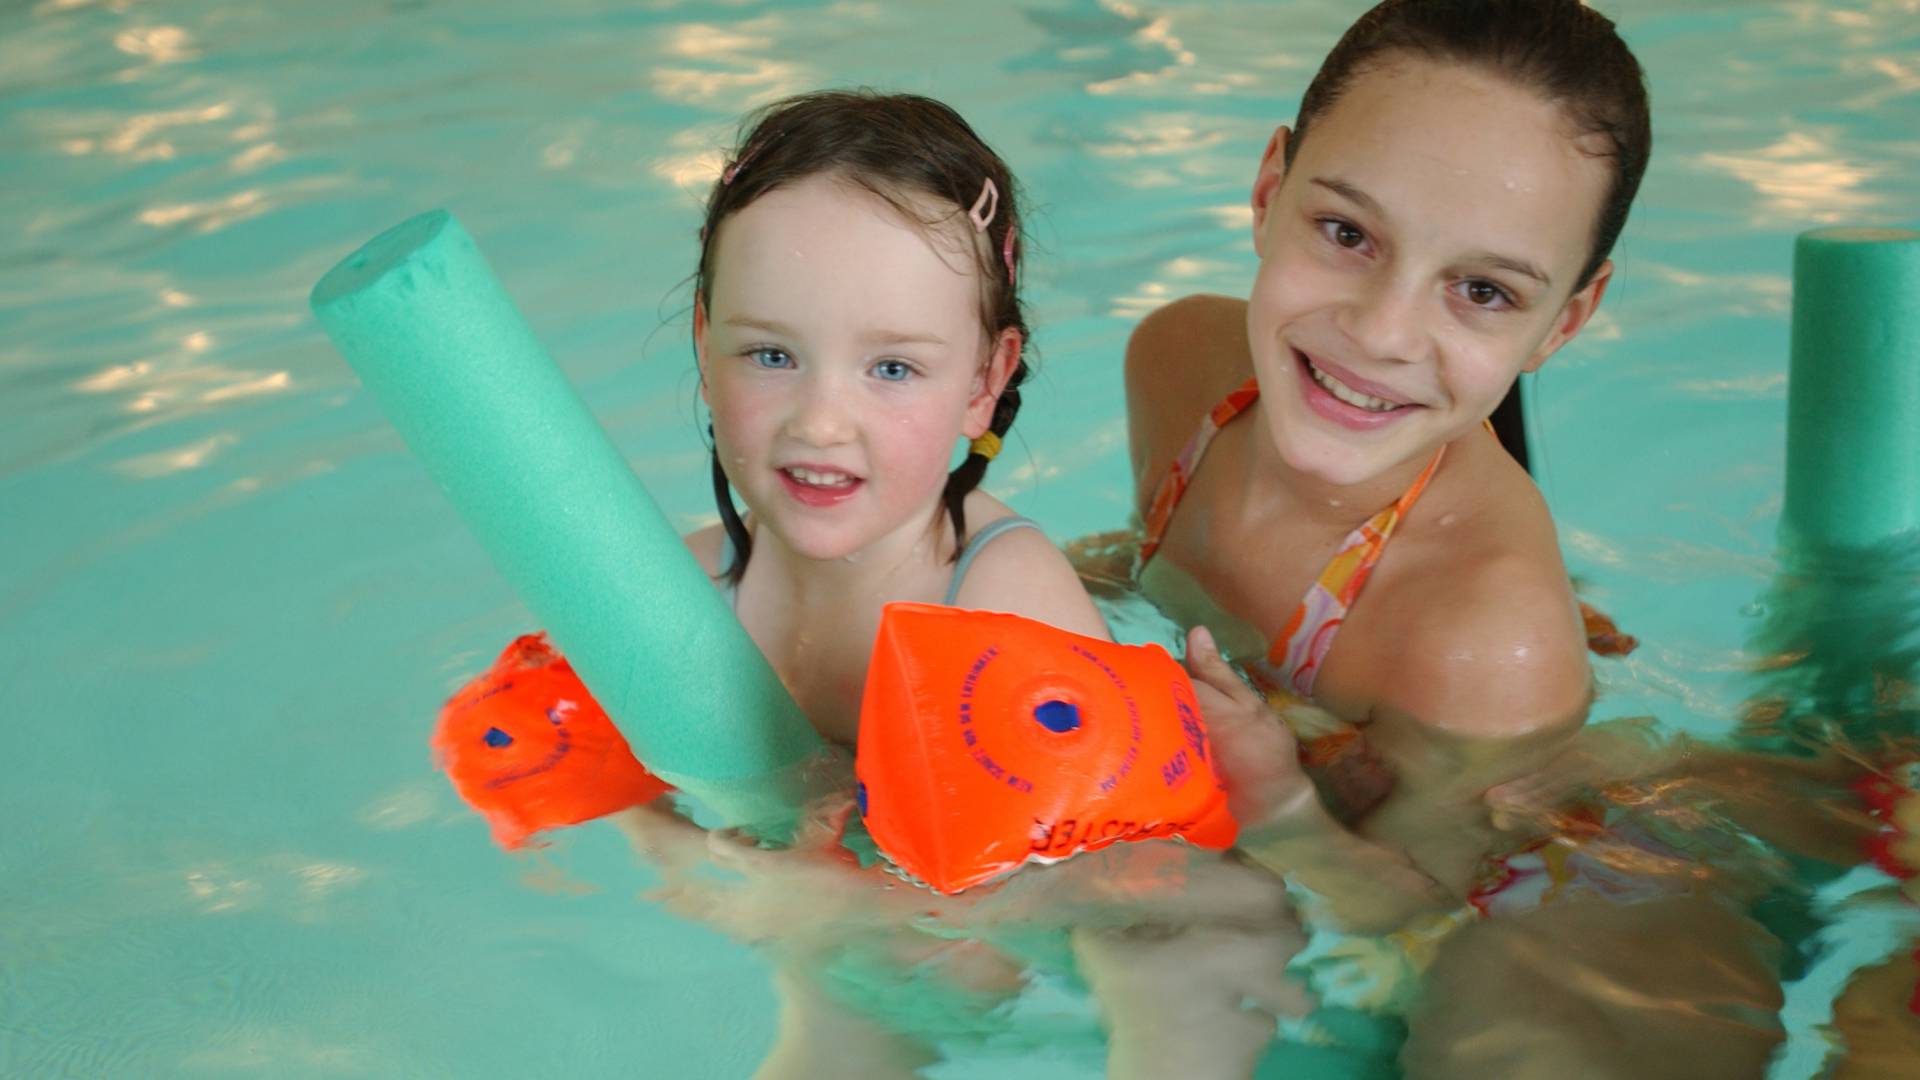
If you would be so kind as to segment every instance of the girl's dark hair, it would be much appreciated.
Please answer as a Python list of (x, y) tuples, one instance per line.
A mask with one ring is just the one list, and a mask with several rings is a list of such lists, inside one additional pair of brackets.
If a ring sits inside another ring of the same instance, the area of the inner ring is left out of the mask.
[[(967, 217), (990, 179), (997, 192), (996, 205), (982, 237), (972, 245), (982, 285), (981, 321), (990, 343), (1011, 328), (1025, 347), (1028, 332), (1016, 285), (1020, 257), (1018, 197), (1014, 179), (1004, 162), (952, 108), (918, 95), (851, 90), (811, 92), (773, 103), (747, 116), (726, 168), (709, 195), (700, 236), (701, 252), (695, 279), (696, 302), (710, 307), (716, 237), (725, 220), (772, 190), (821, 174), (863, 188), (925, 228), (951, 227), (955, 222), (971, 236), (978, 230)], [(736, 555), (723, 576), (737, 584), (745, 568), (752, 541), (732, 500), (730, 485), (716, 447), (711, 461), (717, 508)], [(982, 480), (990, 458), (974, 451), (949, 474), (942, 498), (956, 532), (956, 553), (965, 536), (964, 499)], [(1018, 412), (1027, 363), (1017, 363), (996, 403), (989, 431), (1004, 437)], [(950, 210), (929, 218), (924, 207), (929, 198)]]
[(1574, 287), (1584, 287), (1607, 258), (1622, 229), (1646, 167), (1651, 147), (1649, 108), (1642, 69), (1608, 18), (1574, 0), (1385, 0), (1358, 18), (1330, 52), (1304, 95), (1284, 160), (1290, 166), (1314, 119), (1330, 109), (1356, 75), (1389, 64), (1397, 53), (1484, 67), (1560, 105), (1581, 133), (1605, 136), (1614, 166), (1612, 180), (1595, 226), (1592, 252)]

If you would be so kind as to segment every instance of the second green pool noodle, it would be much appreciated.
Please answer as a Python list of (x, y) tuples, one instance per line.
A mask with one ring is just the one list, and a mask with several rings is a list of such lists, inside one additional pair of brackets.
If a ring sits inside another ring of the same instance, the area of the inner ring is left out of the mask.
[(312, 308), (334, 343), (649, 769), (714, 809), (726, 822), (765, 834), (783, 835), (818, 775), (812, 764), (825, 746), (611, 441), (537, 340), (466, 231), (444, 210), (407, 220), (367, 243), (324, 276), (312, 292)]
[(1787, 440), (1787, 476), (1783, 524), (1790, 540), (1825, 548), (1866, 549), (1898, 537), (1920, 534), (1920, 231), (1895, 228), (1826, 228), (1803, 233), (1795, 244)]

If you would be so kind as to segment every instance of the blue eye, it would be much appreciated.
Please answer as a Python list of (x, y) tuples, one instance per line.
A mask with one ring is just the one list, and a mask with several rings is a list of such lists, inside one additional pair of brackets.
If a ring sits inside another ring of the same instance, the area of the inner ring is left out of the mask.
[(746, 354), (758, 367), (777, 370), (795, 367), (794, 359), (783, 350), (768, 347), (750, 349)]
[(885, 359), (878, 362), (873, 366), (872, 371), (876, 376), (884, 381), (898, 382), (908, 380), (914, 373), (913, 368), (904, 361), (896, 359)]

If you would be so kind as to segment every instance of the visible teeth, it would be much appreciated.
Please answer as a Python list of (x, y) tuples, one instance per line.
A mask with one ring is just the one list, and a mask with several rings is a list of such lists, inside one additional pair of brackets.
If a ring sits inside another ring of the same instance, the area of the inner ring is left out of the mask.
[(851, 475), (836, 471), (818, 471), (804, 468), (788, 467), (785, 472), (799, 482), (812, 486), (827, 487), (838, 487), (850, 484), (854, 479)]
[(1365, 410), (1375, 412), (1384, 412), (1400, 407), (1395, 403), (1361, 393), (1351, 388), (1309, 363), (1308, 366), (1310, 375), (1315, 382), (1338, 400)]

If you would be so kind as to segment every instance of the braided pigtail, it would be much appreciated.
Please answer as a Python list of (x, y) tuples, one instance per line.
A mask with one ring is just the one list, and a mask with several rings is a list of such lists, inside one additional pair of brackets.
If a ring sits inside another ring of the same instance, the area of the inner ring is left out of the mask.
[(1026, 377), (1027, 369), (1025, 361), (1017, 361), (997, 401), (987, 434), (973, 441), (966, 459), (950, 473), (943, 491), (943, 500), (953, 524), (957, 554), (964, 546), (966, 534), (964, 503), (966, 496), (978, 487), (983, 479), (992, 458), (998, 454), (1003, 439), (1013, 424), (1021, 405), (1020, 385)]
[(731, 585), (738, 586), (746, 568), (751, 546), (751, 537), (733, 501), (729, 481), (721, 462), (710, 424), (708, 431), (711, 448), (711, 472), (715, 499), (720, 518), (733, 550), (733, 558), (730, 564), (721, 568), (721, 574)]

